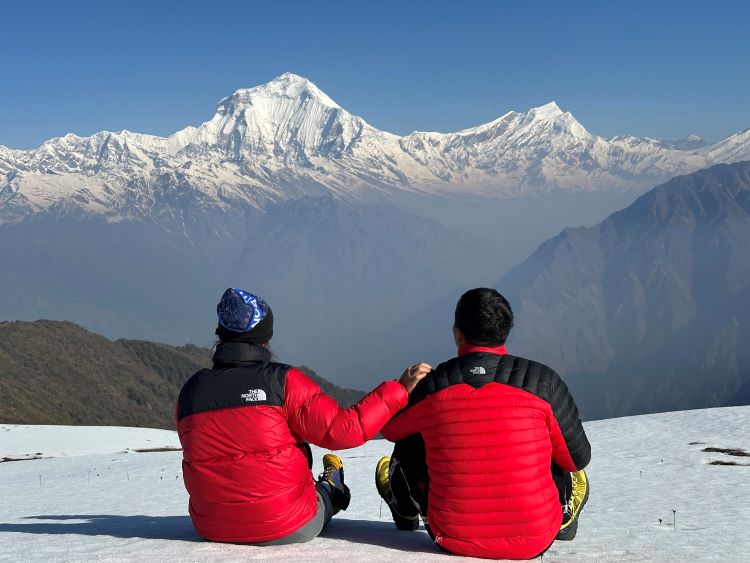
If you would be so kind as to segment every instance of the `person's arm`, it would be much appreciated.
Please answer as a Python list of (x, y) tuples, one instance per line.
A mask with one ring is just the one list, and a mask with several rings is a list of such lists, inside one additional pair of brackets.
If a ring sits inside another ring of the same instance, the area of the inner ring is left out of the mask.
[(382, 430), (383, 436), (390, 441), (395, 442), (399, 441), (413, 434), (419, 433), (424, 426), (426, 417), (430, 413), (424, 408), (425, 402), (421, 401), (397, 415), (388, 422)]
[(289, 425), (293, 432), (301, 438), (323, 448), (332, 449), (342, 449), (351, 448), (361, 445), (376, 435), (391, 417), (407, 404), (408, 394), (406, 385), (396, 381), (386, 381), (352, 407), (347, 409), (340, 407), (334, 399), (322, 392), (320, 388), (299, 370), (291, 368), (287, 374), (286, 382), (284, 408)]
[(552, 413), (548, 420), (552, 450), (553, 461), (565, 471), (573, 472), (582, 469), (589, 464), (591, 456), (591, 448), (583, 427), (576, 404), (566, 385), (556, 372), (552, 372), (549, 387), (545, 397), (552, 407)]

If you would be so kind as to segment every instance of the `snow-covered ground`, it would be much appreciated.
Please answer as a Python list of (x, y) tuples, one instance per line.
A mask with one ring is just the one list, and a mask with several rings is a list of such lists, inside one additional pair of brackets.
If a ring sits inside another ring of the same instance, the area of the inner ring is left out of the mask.
[(100, 454), (124, 453), (148, 450), (181, 449), (180, 443), (176, 432), (167, 430), (139, 428), (115, 427), (81, 427), (46, 425), (8, 425), (0, 424), (0, 460), (23, 460), (45, 458), (53, 458)]
[[(348, 511), (336, 517), (324, 536), (304, 545), (265, 548), (207, 543), (196, 537), (187, 514), (187, 497), (181, 480), (180, 451), (139, 453), (135, 450), (175, 447), (175, 433), (140, 429), (13, 426), (0, 424), (0, 457), (52, 457), (0, 464), (0, 560), (25, 561), (229, 561), (260, 559), (307, 561), (348, 560), (459, 560), (436, 550), (423, 530), (413, 533), (395, 531), (373, 486), (373, 470), (376, 460), (390, 451), (388, 442), (378, 441), (341, 453), (354, 498)], [(591, 497), (581, 518), (577, 539), (569, 543), (557, 543), (545, 554), (544, 561), (750, 561), (750, 457), (702, 451), (706, 448), (750, 450), (750, 406), (631, 417), (586, 423), (594, 458), (588, 470), (591, 482)], [(320, 470), (321, 450), (316, 450), (316, 472)], [(738, 465), (715, 465), (710, 462), (734, 462)]]

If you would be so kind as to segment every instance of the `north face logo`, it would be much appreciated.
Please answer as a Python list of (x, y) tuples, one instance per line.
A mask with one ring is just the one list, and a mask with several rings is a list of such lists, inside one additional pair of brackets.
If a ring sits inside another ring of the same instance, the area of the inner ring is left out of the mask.
[(251, 389), (246, 393), (241, 394), (241, 397), (247, 402), (251, 402), (266, 401), (267, 396), (264, 390), (260, 389)]
[(480, 367), (475, 367), (470, 370), (470, 373), (474, 375), (485, 375), (486, 373), (485, 369), (483, 367), (479, 366)]

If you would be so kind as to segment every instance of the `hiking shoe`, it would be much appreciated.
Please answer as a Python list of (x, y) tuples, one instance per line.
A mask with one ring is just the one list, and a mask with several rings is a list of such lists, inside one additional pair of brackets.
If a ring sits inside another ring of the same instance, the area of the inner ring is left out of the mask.
[(390, 509), (394, 523), (399, 530), (410, 531), (416, 531), (419, 525), (419, 513), (417, 507), (408, 495), (408, 486), (404, 480), (404, 484), (406, 487), (406, 495), (399, 495), (408, 497), (408, 501), (399, 503), (397, 498), (393, 490), (391, 480), (391, 470), (400, 472), (397, 466), (396, 460), (391, 468), (391, 457), (382, 457), (376, 465), (375, 480), (376, 488), (378, 492)]
[(343, 464), (340, 458), (334, 454), (326, 454), (323, 458), (323, 472), (318, 478), (318, 482), (324, 485), (327, 485), (331, 493), (331, 499), (335, 514), (341, 510), (345, 510), (348, 508), (351, 498), (350, 488), (344, 482), (344, 473)]
[(556, 536), (556, 540), (563, 541), (571, 541), (575, 536), (577, 531), (578, 519), (580, 513), (587, 501), (589, 496), (589, 484), (587, 476), (583, 469), (571, 474), (572, 486), (572, 492), (567, 504), (563, 509), (563, 518), (561, 526)]

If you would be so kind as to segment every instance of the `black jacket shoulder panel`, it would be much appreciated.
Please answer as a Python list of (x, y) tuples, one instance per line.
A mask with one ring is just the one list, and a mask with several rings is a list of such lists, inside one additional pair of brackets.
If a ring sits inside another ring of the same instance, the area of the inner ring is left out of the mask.
[(253, 362), (239, 366), (214, 368), (201, 370), (192, 376), (183, 387), (178, 397), (178, 420), (190, 415), (208, 411), (238, 407), (267, 405), (282, 407), (284, 402), (286, 375), (291, 366), (283, 364), (267, 362)]
[(426, 398), (453, 385), (464, 383), (477, 388), (492, 382), (504, 384), (530, 393), (549, 403), (560, 428), (574, 463), (579, 469), (585, 467), (591, 459), (590, 446), (583, 428), (577, 407), (566, 385), (555, 371), (542, 363), (510, 355), (500, 355), (485, 353), (473, 353), (454, 358), (441, 364), (420, 382), (409, 398), (409, 407)]
[(501, 355), (485, 353), (473, 353), (451, 359), (437, 366), (424, 380), (420, 382), (410, 398), (410, 405), (426, 397), (453, 385), (464, 383), (477, 388), (492, 382), (496, 382), (527, 391), (544, 399), (539, 393), (544, 384), (554, 373), (551, 369), (544, 365), (524, 358), (508, 355)]

